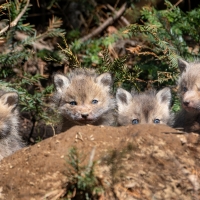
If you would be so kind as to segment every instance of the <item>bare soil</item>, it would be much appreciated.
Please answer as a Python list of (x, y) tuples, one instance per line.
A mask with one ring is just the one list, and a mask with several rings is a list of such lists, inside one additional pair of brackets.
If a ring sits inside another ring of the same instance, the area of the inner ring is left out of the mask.
[[(198, 134), (191, 133), (189, 134), (183, 133), (164, 125), (139, 125), (119, 127), (113, 127), (93, 126), (90, 125), (86, 126), (76, 126), (65, 132), (46, 139), (31, 146), (27, 147), (4, 159), (0, 163), (0, 199), (11, 200), (29, 200), (66, 199), (66, 195), (69, 187), (70, 179), (68, 157), (69, 152), (72, 147), (76, 147), (79, 153), (85, 157), (83, 164), (87, 164), (92, 161), (96, 161), (95, 174), (104, 190), (96, 199), (106, 200), (104, 199), (149, 200), (151, 199), (180, 200), (200, 199), (200, 140)], [(74, 197), (78, 191), (74, 189)]]

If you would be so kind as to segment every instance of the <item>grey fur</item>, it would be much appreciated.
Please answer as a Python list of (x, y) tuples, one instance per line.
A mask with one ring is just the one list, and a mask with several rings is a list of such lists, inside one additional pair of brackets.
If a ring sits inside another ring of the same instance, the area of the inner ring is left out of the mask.
[(19, 118), (18, 120), (19, 115), (17, 107), (18, 103), (18, 94), (15, 92), (5, 92), (1, 90), (0, 91), (0, 160), (8, 156), (25, 146), (25, 143), (23, 142), (21, 137), (18, 132), (18, 128)]
[(178, 82), (178, 93), (180, 98), (181, 104), (181, 110), (175, 117), (174, 127), (177, 128), (182, 128), (184, 131), (189, 132), (195, 132), (200, 133), (200, 62), (196, 61), (197, 62), (192, 62), (190, 63), (184, 60), (180, 59), (178, 61), (178, 65), (181, 73)]
[[(60, 131), (65, 131), (71, 127), (75, 125), (83, 125), (87, 124), (98, 125), (113, 125), (115, 120), (115, 116), (114, 112), (115, 106), (115, 101), (111, 94), (112, 78), (110, 73), (105, 73), (98, 75), (95, 70), (89, 69), (84, 69), (76, 69), (72, 71), (66, 76), (62, 74), (55, 74), (54, 79), (55, 91), (52, 98), (54, 106), (62, 117), (62, 130)], [(78, 105), (70, 105), (70, 102), (76, 102)], [(85, 119), (82, 117), (80, 117), (84, 115), (89, 115)], [(92, 101), (97, 100), (98, 102), (93, 104)]]

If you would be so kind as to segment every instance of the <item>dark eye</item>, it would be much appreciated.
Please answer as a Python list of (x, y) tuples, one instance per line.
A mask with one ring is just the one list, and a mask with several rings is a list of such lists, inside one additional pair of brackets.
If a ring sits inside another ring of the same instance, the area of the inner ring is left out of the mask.
[(132, 124), (138, 124), (139, 122), (139, 120), (137, 119), (133, 119), (132, 122)]
[(77, 102), (76, 101), (72, 101), (68, 103), (71, 105), (77, 105)]
[(92, 100), (92, 104), (97, 104), (98, 102), (98, 100), (94, 100), (96, 99)]
[(187, 87), (183, 87), (183, 92), (187, 92), (188, 88), (187, 90)]
[(159, 119), (155, 119), (152, 121), (156, 124), (159, 124), (160, 122), (160, 120)]

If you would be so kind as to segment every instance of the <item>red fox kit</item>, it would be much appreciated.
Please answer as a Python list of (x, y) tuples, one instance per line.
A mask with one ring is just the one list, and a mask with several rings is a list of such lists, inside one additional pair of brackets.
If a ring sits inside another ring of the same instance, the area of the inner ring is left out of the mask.
[(117, 105), (118, 109), (118, 125), (138, 124), (140, 123), (144, 124), (145, 123), (166, 124), (170, 125), (172, 120), (172, 118), (169, 107), (170, 107), (171, 95), (170, 89), (169, 88), (165, 88), (156, 93), (154, 90), (147, 91), (139, 94), (135, 92), (133, 92), (129, 93), (129, 92), (121, 88), (120, 87), (117, 91), (116, 96)]
[(181, 104), (181, 111), (175, 116), (175, 120), (174, 127), (177, 128), (183, 128), (184, 131), (189, 132), (196, 132), (200, 133), (200, 62), (196, 62), (190, 63), (186, 62), (185, 60), (179, 59), (178, 64), (181, 74), (178, 81), (178, 87)]
[(14, 92), (5, 92), (1, 90), (0, 93), (0, 160), (7, 156), (11, 155), (11, 154), (25, 146), (20, 135), (18, 133), (18, 112), (17, 108), (18, 102), (18, 94)]
[(71, 127), (75, 125), (83, 125), (87, 124), (98, 125), (112, 125), (114, 122), (114, 114), (115, 102), (110, 93), (112, 81), (112, 76), (108, 73), (104, 73), (100, 75), (97, 75), (94, 70), (88, 69), (75, 69), (67, 76), (60, 74), (54, 74), (54, 84), (56, 90), (53, 96), (53, 101), (57, 108), (63, 119), (62, 131), (65, 131)]

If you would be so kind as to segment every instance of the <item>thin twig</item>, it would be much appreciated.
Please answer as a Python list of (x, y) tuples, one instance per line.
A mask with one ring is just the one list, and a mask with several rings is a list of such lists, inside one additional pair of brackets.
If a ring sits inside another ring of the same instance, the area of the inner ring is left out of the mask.
[(0, 31), (0, 35), (7, 31), (9, 27), (13, 27), (17, 25), (17, 24), (20, 19), (24, 14), (25, 13), (30, 1), (31, 0), (27, 0), (27, 2), (25, 6), (18, 16), (15, 18), (16, 19)]
[(174, 3), (174, 6), (178, 6), (182, 1), (183, 3), (183, 0), (179, 0), (175, 5)]
[[(129, 24), (130, 26), (130, 23), (125, 17), (121, 16), (120, 18), (124, 23), (124, 24), (128, 26)], [(111, 5), (107, 4), (107, 6), (110, 10), (116, 14), (116, 11), (115, 10)]]
[[(41, 42), (37, 41), (33, 42), (32, 41), (32, 45), (34, 49), (43, 50), (41, 49), (46, 49), (50, 51), (54, 50), (52, 49), (53, 48), (48, 45), (42, 44)], [(15, 39), (22, 41), (22, 40), (26, 40), (29, 36), (24, 33), (17, 31), (15, 33)]]
[(115, 12), (114, 16), (110, 17), (96, 29), (91, 33), (79, 39), (80, 42), (84, 42), (93, 37), (97, 35), (103, 31), (104, 29), (110, 25), (119, 18), (120, 18), (126, 9), (127, 3), (124, 3), (121, 7), (117, 12)]
[[(182, 4), (183, 0), (179, 0), (178, 2), (174, 4), (174, 7), (177, 7), (181, 2)], [(170, 10), (171, 11), (173, 8), (170, 9)]]
[(54, 126), (50, 123), (50, 125), (53, 131), (53, 136), (55, 136), (56, 135)]
[(117, 0), (114, 6), (114, 8), (115, 10), (118, 5), (119, 3), (119, 0)]
[(88, 171), (90, 171), (92, 166), (95, 153), (96, 148), (95, 147), (91, 150), (93, 151), (91, 152), (89, 161), (88, 166)]
[(190, 0), (188, 0), (188, 10), (191, 11), (191, 4)]

